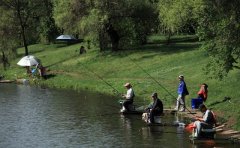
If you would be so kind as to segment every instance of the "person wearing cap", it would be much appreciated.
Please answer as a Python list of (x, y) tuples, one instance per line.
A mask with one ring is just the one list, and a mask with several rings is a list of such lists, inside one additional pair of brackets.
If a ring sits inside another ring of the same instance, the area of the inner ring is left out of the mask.
[(130, 111), (129, 109), (129, 105), (133, 104), (133, 99), (135, 96), (132, 86), (130, 83), (126, 83), (124, 86), (126, 87), (127, 91), (127, 93), (121, 96), (126, 99), (123, 101), (123, 106), (121, 110), (121, 112)]
[(215, 125), (216, 123), (216, 119), (212, 111), (208, 109), (207, 108), (204, 104), (202, 104), (199, 106), (199, 110), (203, 113), (203, 116), (201, 117), (196, 117), (195, 119), (196, 121), (194, 123), (194, 127), (197, 127), (195, 128), (194, 129), (194, 133), (193, 137), (195, 138), (199, 138), (200, 136), (201, 129), (212, 129)]
[(150, 122), (150, 123), (154, 123), (154, 116), (159, 115), (161, 115), (163, 112), (163, 105), (162, 101), (158, 98), (158, 94), (156, 92), (151, 95), (151, 96), (153, 103), (149, 105), (149, 107), (145, 109), (148, 114), (149, 112)]
[(184, 76), (183, 75), (179, 75), (178, 80), (179, 78), (180, 83), (179, 81), (178, 91), (177, 89), (178, 96), (175, 109), (175, 110), (179, 111), (177, 110), (184, 112), (186, 107), (185, 106), (185, 96), (189, 94), (187, 88), (186, 84), (184, 80)]

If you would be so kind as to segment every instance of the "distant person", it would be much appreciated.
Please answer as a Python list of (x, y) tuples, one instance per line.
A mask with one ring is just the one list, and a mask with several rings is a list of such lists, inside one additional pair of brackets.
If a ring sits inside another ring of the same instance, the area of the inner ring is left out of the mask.
[(194, 138), (198, 138), (200, 137), (200, 133), (202, 129), (211, 129), (215, 126), (216, 122), (215, 116), (214, 115), (212, 111), (208, 109), (207, 108), (204, 104), (202, 104), (199, 106), (199, 110), (203, 113), (203, 116), (202, 117), (198, 117), (194, 118), (198, 121), (195, 121), (193, 125), (195, 126), (194, 131), (193, 139)]
[(37, 65), (36, 67), (31, 70), (31, 72), (32, 76), (33, 76), (37, 75), (38, 71)]
[(158, 98), (158, 94), (157, 93), (153, 93), (151, 96), (153, 102), (151, 103), (153, 104), (148, 105), (150, 106), (145, 109), (145, 110), (148, 114), (149, 112), (150, 122), (150, 123), (154, 123), (154, 116), (158, 116), (162, 114), (163, 112), (163, 105), (162, 101)]
[(178, 95), (176, 105), (175, 110), (179, 111), (184, 112), (186, 108), (185, 103), (185, 96), (190, 94), (188, 93), (190, 92), (188, 92), (186, 84), (184, 80), (184, 76), (183, 75), (179, 75), (179, 77), (178, 78), (180, 82), (179, 83), (178, 89), (177, 91)]
[(86, 53), (86, 51), (84, 47), (85, 46), (81, 46), (79, 50), (79, 54), (82, 55), (80, 54)]
[(198, 93), (198, 98), (200, 98), (205, 102), (207, 100), (208, 94), (208, 85), (204, 83), (203, 83), (200, 88), (199, 92)]
[(32, 72), (31, 71), (30, 66), (25, 66), (27, 73), (27, 75), (31, 76)]
[(45, 79), (47, 78), (46, 72), (46, 68), (42, 66), (44, 65), (40, 64), (37, 64), (37, 66), (36, 66), (38, 70), (39, 76)]
[(126, 83), (124, 86), (126, 87), (127, 91), (127, 93), (121, 96), (126, 99), (124, 100), (122, 106), (123, 104), (121, 111), (121, 112), (130, 111), (129, 106), (130, 105), (134, 104), (133, 103), (133, 99), (135, 96), (132, 86), (130, 83)]

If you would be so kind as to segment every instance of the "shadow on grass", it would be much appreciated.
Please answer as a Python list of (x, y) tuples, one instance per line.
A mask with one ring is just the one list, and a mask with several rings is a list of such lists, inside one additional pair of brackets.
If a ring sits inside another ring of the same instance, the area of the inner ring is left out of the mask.
[(232, 99), (229, 97), (224, 97), (224, 99), (220, 101), (216, 101), (211, 103), (210, 105), (209, 103), (209, 107), (215, 106), (215, 105), (226, 102), (226, 101), (230, 101)]
[(48, 74), (47, 76), (46, 74), (46, 79), (48, 79), (52, 78), (56, 76), (55, 74)]
[(143, 51), (146, 52), (144, 51), (157, 52), (162, 52), (167, 54), (168, 53), (173, 53), (189, 51), (194, 50), (199, 47), (200, 47), (200, 43), (196, 42), (197, 43), (187, 43), (183, 42), (185, 43), (172, 43), (168, 45), (164, 44), (148, 44), (138, 47), (133, 50), (137, 51), (141, 51), (139, 52)]
[[(57, 44), (53, 44), (46, 46), (40, 47), (42, 48), (37, 49), (33, 47), (32, 47), (28, 49), (29, 55), (32, 55), (43, 52), (46, 50), (56, 50), (54, 51), (61, 49), (61, 48), (73, 45), (74, 44), (68, 44), (61, 43)], [(18, 58), (26, 56), (25, 55), (25, 53), (19, 53), (17, 56)]]
[(54, 63), (46, 66), (46, 68), (52, 67), (53, 66), (64, 62), (75, 58), (79, 56), (80, 55), (75, 55), (73, 56), (72, 56), (68, 58), (62, 60)]
[[(192, 51), (198, 49), (201, 45), (201, 43), (199, 42), (187, 43), (189, 42), (185, 42), (181, 43), (173, 43), (168, 45), (164, 44), (148, 44), (137, 47), (130, 49), (126, 49), (117, 51), (117, 52), (108, 51), (104, 51), (101, 55), (102, 56), (106, 56), (111, 55), (112, 57), (116, 57), (123, 58), (127, 56), (131, 56), (131, 54), (138, 53), (144, 53), (140, 60), (143, 59), (152, 58), (155, 56), (160, 55), (158, 54), (165, 55), (174, 54), (184, 52)], [(147, 53), (151, 53), (147, 55), (143, 55)]]
[[(170, 42), (169, 40), (169, 44), (174, 43), (189, 42), (198, 42), (199, 40), (200, 39), (196, 36), (193, 35), (189, 36), (175, 36), (171, 37)], [(167, 44), (168, 40), (167, 42), (167, 38), (163, 38), (159, 39), (150, 39), (148, 40), (148, 44)]]
[[(114, 58), (123, 58), (131, 55), (137, 53), (143, 53), (143, 55), (139, 60), (143, 59), (152, 58), (160, 54), (163, 55), (174, 54), (184, 52), (192, 51), (197, 49), (201, 46), (201, 42), (198, 41), (198, 37), (192, 35), (190, 36), (174, 36), (171, 40), (170, 44), (166, 44), (166, 40), (165, 38), (151, 39), (147, 44), (139, 46), (133, 47), (129, 47), (129, 49), (121, 49), (117, 51), (113, 51), (109, 48), (108, 48), (105, 50), (96, 55), (96, 58), (100, 57), (109, 56), (113, 57)], [(147, 55), (145, 54), (148, 53)]]

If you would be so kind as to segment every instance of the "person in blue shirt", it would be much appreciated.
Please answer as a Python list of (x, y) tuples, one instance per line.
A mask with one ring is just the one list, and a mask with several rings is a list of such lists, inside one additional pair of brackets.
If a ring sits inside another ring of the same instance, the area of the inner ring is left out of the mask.
[(184, 80), (184, 76), (183, 75), (179, 75), (179, 77), (178, 77), (180, 82), (179, 83), (178, 89), (177, 91), (178, 95), (176, 105), (175, 110), (179, 111), (184, 112), (186, 107), (185, 106), (185, 96), (189, 94), (187, 88), (186, 84)]

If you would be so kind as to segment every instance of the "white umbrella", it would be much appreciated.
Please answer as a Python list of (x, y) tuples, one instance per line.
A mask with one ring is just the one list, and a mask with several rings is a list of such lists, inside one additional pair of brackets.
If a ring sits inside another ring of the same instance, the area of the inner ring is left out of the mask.
[(31, 55), (27, 55), (29, 56), (24, 56), (17, 64), (21, 66), (31, 66), (36, 65), (40, 63), (40, 60), (37, 58)]

